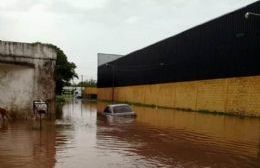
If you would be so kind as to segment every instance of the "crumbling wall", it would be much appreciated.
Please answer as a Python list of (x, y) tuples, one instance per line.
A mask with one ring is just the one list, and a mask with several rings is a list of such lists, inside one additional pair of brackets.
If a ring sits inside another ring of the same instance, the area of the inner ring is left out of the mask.
[(1, 106), (11, 111), (15, 111), (18, 116), (26, 116), (31, 113), (32, 109), (32, 101), (40, 99), (48, 101), (49, 105), (50, 112), (54, 112), (55, 94), (55, 88), (54, 73), (56, 61), (56, 51), (51, 46), (44, 44), (36, 43), (32, 44), (28, 43), (6, 42), (0, 41), (0, 106)]
[(34, 69), (29, 67), (16, 65), (15, 66), (10, 64), (0, 64), (0, 106), (4, 108), (8, 108), (8, 110), (13, 111), (20, 111), (20, 115), (22, 113), (29, 113), (28, 109), (32, 108), (31, 107), (31, 101), (33, 98), (33, 81)]

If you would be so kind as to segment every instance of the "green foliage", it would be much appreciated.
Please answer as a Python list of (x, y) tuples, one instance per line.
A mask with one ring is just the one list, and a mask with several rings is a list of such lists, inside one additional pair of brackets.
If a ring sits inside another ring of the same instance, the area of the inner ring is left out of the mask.
[[(78, 76), (75, 71), (76, 67), (76, 66), (73, 62), (69, 62), (66, 55), (65, 54), (60, 48), (52, 44), (46, 44), (56, 50), (57, 54), (57, 57), (55, 69), (55, 75), (56, 89), (55, 91), (57, 95), (61, 95), (63, 86), (67, 86), (72, 85), (68, 82), (75, 77), (78, 78)], [(34, 45), (41, 44), (43, 44), (40, 42), (35, 42)]]
[(61, 104), (65, 103), (65, 98), (62, 96), (56, 96), (56, 102), (57, 104)]
[(75, 71), (76, 67), (76, 66), (73, 62), (69, 62), (66, 55), (64, 53), (61, 49), (56, 46), (52, 45), (51, 46), (56, 50), (57, 54), (57, 57), (55, 71), (56, 75), (55, 73), (56, 89), (56, 93), (57, 95), (61, 95), (62, 89), (64, 86), (69, 85), (70, 85), (69, 81), (75, 77), (78, 78), (78, 76)]
[(96, 87), (97, 85), (97, 81), (93, 79), (89, 79), (91, 80), (86, 80), (82, 82), (79, 82), (77, 85), (77, 86), (82, 87)]

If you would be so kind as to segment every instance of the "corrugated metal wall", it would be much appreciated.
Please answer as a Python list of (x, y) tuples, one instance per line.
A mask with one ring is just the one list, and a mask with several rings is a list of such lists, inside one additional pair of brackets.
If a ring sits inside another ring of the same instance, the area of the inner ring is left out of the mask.
[(252, 12), (260, 13), (260, 1), (246, 7), (223, 16), (174, 36), (142, 49), (129, 54), (126, 56), (104, 65), (98, 67), (98, 88), (117, 86), (125, 86), (149, 84), (188, 81), (234, 77), (260, 75), (260, 17), (251, 17), (245, 20), (245, 13), (249, 11)]

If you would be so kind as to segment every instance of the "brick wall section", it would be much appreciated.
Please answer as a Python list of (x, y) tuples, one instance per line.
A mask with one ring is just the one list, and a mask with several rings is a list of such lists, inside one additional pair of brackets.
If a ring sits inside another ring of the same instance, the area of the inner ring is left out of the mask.
[[(164, 84), (144, 85), (124, 87), (119, 87), (115, 88), (114, 95), (116, 101), (120, 101), (167, 107), (186, 109), (190, 109), (195, 111), (199, 111), (203, 110), (211, 112), (221, 112), (249, 116), (260, 116), (260, 76), (255, 76), (249, 77), (232, 78), (185, 82), (172, 83)], [(111, 100), (112, 96), (112, 88), (98, 88), (98, 99), (103, 100)]]

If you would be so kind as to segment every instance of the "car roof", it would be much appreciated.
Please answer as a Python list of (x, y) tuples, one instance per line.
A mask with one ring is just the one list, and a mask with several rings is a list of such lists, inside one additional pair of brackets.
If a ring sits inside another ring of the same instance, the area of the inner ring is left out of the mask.
[(109, 107), (113, 107), (111, 108), (121, 106), (126, 106), (130, 107), (130, 105), (126, 104), (111, 104), (107, 106)]

